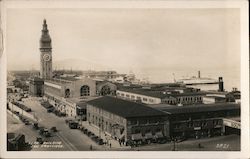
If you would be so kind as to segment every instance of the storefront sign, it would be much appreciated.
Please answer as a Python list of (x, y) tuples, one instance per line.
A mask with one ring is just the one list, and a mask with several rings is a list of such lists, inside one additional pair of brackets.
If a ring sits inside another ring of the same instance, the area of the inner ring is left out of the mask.
[(194, 130), (201, 130), (201, 127), (194, 127)]

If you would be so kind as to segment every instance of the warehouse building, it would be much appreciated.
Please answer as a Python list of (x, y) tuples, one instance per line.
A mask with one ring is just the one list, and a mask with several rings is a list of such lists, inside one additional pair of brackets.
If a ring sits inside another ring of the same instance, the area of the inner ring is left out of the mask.
[(106, 96), (87, 102), (87, 121), (92, 125), (99, 128), (102, 131), (116, 139), (124, 142), (128, 143), (132, 141), (140, 141), (153, 139), (159, 139), (165, 137), (169, 137), (169, 131), (168, 133), (169, 127), (168, 121), (166, 118), (166, 113), (149, 107), (143, 104), (125, 100), (119, 98), (108, 96)]
[(170, 123), (169, 131), (171, 138), (196, 138), (216, 136), (226, 134), (225, 130), (229, 127), (233, 129), (237, 129), (236, 132), (240, 132), (240, 123), (238, 119), (238, 121), (232, 120), (235, 118), (240, 118), (240, 104), (232, 103), (217, 103), (213, 104), (204, 104), (188, 106), (183, 107), (179, 106), (159, 105), (149, 105), (156, 109), (164, 112), (168, 114), (169, 123)]
[(186, 89), (177, 88), (174, 90), (159, 90), (147, 89), (137, 88), (131, 89), (127, 88), (123, 88), (116, 91), (116, 93), (117, 97), (129, 100), (140, 102), (146, 104), (158, 104), (163, 103), (173, 105), (182, 105), (199, 104), (203, 102), (203, 98), (206, 94), (206, 92), (194, 91), (193, 92), (187, 91), (189, 92), (183, 91)]

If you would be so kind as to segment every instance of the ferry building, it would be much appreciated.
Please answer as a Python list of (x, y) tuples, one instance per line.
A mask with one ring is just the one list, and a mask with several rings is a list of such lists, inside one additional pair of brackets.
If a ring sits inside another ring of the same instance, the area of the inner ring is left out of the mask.
[(40, 78), (33, 78), (30, 82), (30, 94), (37, 96), (43, 96), (45, 100), (46, 100), (52, 105), (59, 111), (65, 113), (69, 116), (76, 117), (82, 113), (86, 113), (86, 102), (92, 99), (97, 98), (102, 95), (114, 95), (116, 91), (116, 86), (110, 82), (101, 80), (95, 80), (90, 78), (60, 77), (62, 76), (53, 77), (52, 48), (52, 41), (49, 32), (46, 20), (43, 21), (42, 34), (40, 40)]

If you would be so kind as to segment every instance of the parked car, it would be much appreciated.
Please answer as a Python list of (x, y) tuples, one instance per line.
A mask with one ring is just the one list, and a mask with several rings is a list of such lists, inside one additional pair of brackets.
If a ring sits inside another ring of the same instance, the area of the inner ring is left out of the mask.
[(85, 134), (89, 133), (88, 132), (88, 129), (84, 129), (83, 132)]
[(70, 128), (73, 129), (77, 129), (78, 127), (78, 123), (74, 121), (71, 121), (68, 123)]
[(26, 124), (24, 125), (30, 125), (30, 123), (27, 119), (24, 123)]
[(38, 129), (39, 127), (38, 128), (38, 123), (33, 123), (33, 128)]
[(51, 127), (51, 131), (56, 132), (57, 132), (57, 128), (55, 127)]
[(36, 140), (38, 142), (41, 144), (43, 144), (44, 141), (43, 140), (41, 137), (37, 137)]
[(85, 128), (86, 127), (81, 126), (83, 127), (80, 127), (80, 130), (83, 132)]
[(98, 138), (99, 137), (94, 135), (90, 137), (92, 138), (91, 139), (96, 142)]
[(48, 129), (44, 129), (43, 131), (43, 135), (46, 137), (50, 137), (51, 135), (51, 134)]
[(96, 144), (103, 145), (104, 144), (103, 139), (98, 138), (96, 142), (98, 143)]
[(53, 112), (54, 108), (52, 107), (53, 108), (48, 108), (47, 111), (49, 113)]
[(85, 134), (87, 134), (87, 136), (91, 136), (92, 134), (93, 133), (89, 131)]
[(22, 117), (21, 120), (24, 124), (27, 120), (27, 119)]
[(40, 127), (39, 130), (39, 134), (42, 135), (43, 135), (44, 130), (45, 128), (44, 127)]
[(65, 117), (66, 115), (67, 114), (63, 112), (61, 113), (60, 113), (62, 117)]

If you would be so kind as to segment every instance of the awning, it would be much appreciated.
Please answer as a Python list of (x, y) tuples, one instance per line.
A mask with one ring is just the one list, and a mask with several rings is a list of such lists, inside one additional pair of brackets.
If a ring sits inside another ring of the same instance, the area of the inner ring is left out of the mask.
[(143, 138), (141, 133), (137, 133), (139, 134), (132, 134), (132, 138), (131, 136), (132, 140), (142, 140)]
[(162, 138), (163, 136), (162, 132), (160, 131), (161, 132), (156, 132), (154, 137), (157, 138)]
[(153, 137), (152, 133), (150, 132), (145, 134), (145, 139), (152, 139)]

